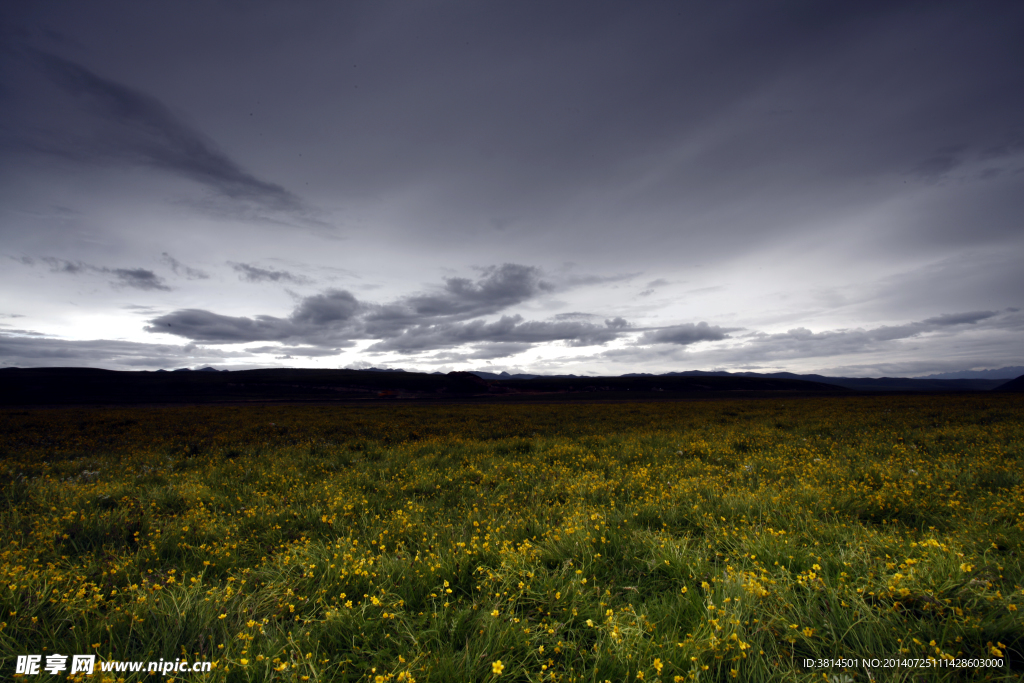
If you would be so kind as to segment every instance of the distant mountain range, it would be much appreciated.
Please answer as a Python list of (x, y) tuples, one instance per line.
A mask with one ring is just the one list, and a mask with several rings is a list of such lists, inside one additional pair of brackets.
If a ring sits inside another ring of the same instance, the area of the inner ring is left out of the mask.
[[(627, 373), (620, 377), (744, 377), (801, 380), (833, 385), (863, 391), (983, 391), (994, 389), (1024, 374), (1024, 366), (1015, 366), (995, 370), (943, 373), (920, 378), (865, 378), (833, 377), (814, 374), (799, 374), (786, 372), (770, 373), (711, 371), (688, 371), (663, 373), (658, 375), (647, 373)], [(586, 378), (575, 375), (555, 375), (547, 376), (527, 374), (492, 373), (473, 371), (475, 375), (488, 380), (499, 380), (549, 378)]]
[[(786, 372), (770, 373), (711, 371), (701, 371), (697, 370), (657, 374), (645, 373), (630, 373), (619, 376), (624, 378), (683, 377), (742, 377), (799, 380), (828, 384), (861, 391), (985, 391), (997, 388), (1015, 378), (1024, 376), (1024, 366), (1010, 366), (999, 369), (951, 372), (911, 378), (896, 377), (868, 378), (834, 377), (815, 374), (799, 374)], [(595, 377), (570, 374), (546, 375), (520, 373), (516, 374), (469, 371), (484, 380), (578, 379), (596, 379)], [(405, 372), (399, 369), (387, 369), (369, 368), (368, 371), (387, 372)]]
[[(795, 373), (730, 373), (723, 371), (688, 370), (680, 373), (665, 373), (658, 375), (647, 373), (631, 373), (617, 377), (757, 377), (768, 379), (794, 380), (839, 386), (860, 391), (988, 391), (1024, 375), (1024, 366), (1013, 366), (996, 370), (968, 370), (952, 373), (941, 373), (924, 377), (828, 377), (824, 375), (799, 375)], [(533, 375), (522, 373), (512, 375), (508, 373), (488, 373), (475, 370), (469, 372), (483, 380), (598, 379), (587, 375)], [(369, 368), (369, 372), (390, 373), (407, 372), (402, 370)]]
[[(733, 377), (755, 377), (804, 380), (858, 389), (886, 390), (988, 390), (1024, 375), (1024, 366), (1009, 366), (998, 369), (941, 373), (920, 377), (904, 378), (900, 377), (866, 378), (832, 377), (815, 374), (735, 372), (717, 371), (687, 371), (658, 374), (642, 373), (628, 373), (618, 377), (698, 377), (702, 376)], [(567, 374), (552, 375), (496, 373), (481, 371), (469, 371), (474, 375), (486, 380), (573, 379), (594, 379), (594, 376)], [(364, 372), (407, 373), (402, 369), (372, 367), (364, 369)], [(197, 370), (182, 368), (171, 372), (219, 372), (214, 368), (208, 366)], [(409, 373), (440, 375), (447, 373), (435, 372), (431, 373)]]
[(1013, 380), (989, 379), (851, 378), (777, 373), (769, 374), (689, 371), (660, 374), (634, 373), (617, 377), (516, 375), (479, 372), (419, 373), (397, 370), (327, 370), (289, 368), (219, 371), (212, 368), (155, 372), (136, 371), (122, 372), (88, 368), (1, 368), (0, 373), (0, 405), (60, 405), (303, 402), (355, 402), (395, 400), (438, 401), (512, 401), (663, 400), (673, 398), (688, 398), (849, 395), (849, 391), (890, 392), (1024, 391), (1024, 375)]
[(1024, 366), (1011, 366), (998, 369), (975, 371), (964, 371), (934, 374), (916, 378), (917, 379), (997, 379), (1006, 380), (1016, 378), (1024, 375)]

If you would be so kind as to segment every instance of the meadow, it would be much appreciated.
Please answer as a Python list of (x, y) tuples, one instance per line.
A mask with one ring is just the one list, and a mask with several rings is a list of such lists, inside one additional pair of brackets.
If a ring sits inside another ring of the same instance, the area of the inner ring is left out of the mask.
[[(599, 404), (291, 406), (0, 410), (0, 677), (13, 680), (18, 655), (95, 654), (99, 661), (127, 660), (211, 662), (210, 673), (161, 675), (160, 680), (425, 682), (464, 681), (1009, 681), (1024, 678), (1024, 399), (1014, 395), (967, 394)], [(83, 681), (155, 680), (150, 673), (97, 673), (53, 676)]]

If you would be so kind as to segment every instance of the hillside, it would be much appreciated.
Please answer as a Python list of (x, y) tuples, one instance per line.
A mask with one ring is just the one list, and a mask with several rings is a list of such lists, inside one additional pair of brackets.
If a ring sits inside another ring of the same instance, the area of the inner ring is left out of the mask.
[(993, 391), (1004, 392), (1024, 392), (1024, 374), (995, 388)]

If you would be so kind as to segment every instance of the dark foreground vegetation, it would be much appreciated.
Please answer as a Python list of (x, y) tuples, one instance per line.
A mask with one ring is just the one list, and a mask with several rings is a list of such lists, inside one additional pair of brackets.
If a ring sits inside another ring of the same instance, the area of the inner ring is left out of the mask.
[[(1024, 673), (1024, 399), (1014, 393), (577, 404), (377, 404), (326, 406), (220, 406), (0, 410), (0, 678), (10, 680), (19, 654), (96, 654), (100, 662), (176, 660), (212, 663), (212, 672), (178, 680), (419, 682), (428, 681), (1018, 681)], [(88, 680), (155, 680), (144, 673), (97, 674)]]

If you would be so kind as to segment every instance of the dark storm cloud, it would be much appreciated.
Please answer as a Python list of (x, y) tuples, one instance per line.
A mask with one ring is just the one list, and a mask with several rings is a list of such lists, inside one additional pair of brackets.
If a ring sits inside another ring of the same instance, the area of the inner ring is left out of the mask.
[[(171, 288), (164, 283), (163, 279), (150, 270), (141, 268), (116, 268), (102, 267), (75, 261), (52, 257), (42, 257), (38, 260), (49, 265), (51, 272), (75, 275), (86, 273), (96, 273), (113, 275), (116, 279), (110, 284), (115, 287), (127, 287), (143, 290), (154, 290), (171, 291)], [(34, 265), (34, 259), (27, 257), (23, 257), (17, 260), (27, 265)]]
[(188, 309), (180, 310), (152, 319), (146, 331), (170, 334), (194, 340), (215, 343), (244, 343), (262, 341), (272, 341), (315, 344), (319, 346), (336, 347), (349, 344), (345, 336), (354, 333), (352, 326), (346, 325), (362, 306), (350, 292), (339, 290), (328, 290), (324, 293), (303, 298), (289, 318), (261, 315), (253, 317), (227, 316), (200, 309)]
[(377, 308), (365, 316), (366, 331), (371, 335), (391, 336), (411, 325), (421, 326), (467, 319), (495, 313), (553, 290), (553, 285), (543, 279), (540, 270), (535, 267), (507, 263), (482, 269), (476, 281), (459, 277), (445, 278), (445, 285), (440, 289), (410, 296)]
[(729, 338), (728, 330), (717, 326), (711, 326), (704, 322), (671, 326), (644, 332), (636, 342), (641, 345), (660, 344), (672, 344), (684, 346), (703, 341), (718, 341)]
[(240, 279), (250, 282), (289, 282), (297, 284), (305, 284), (311, 282), (309, 278), (302, 276), (293, 274), (287, 271), (261, 268), (250, 264), (229, 262), (233, 269), (239, 273)]
[(507, 342), (525, 344), (538, 344), (555, 341), (564, 341), (570, 346), (587, 346), (604, 344), (621, 336), (621, 331), (612, 327), (580, 322), (562, 322), (524, 321), (521, 315), (503, 316), (497, 321), (489, 323), (479, 320), (456, 323), (412, 326), (367, 348), (369, 352), (395, 351), (405, 353), (447, 348), (482, 342)]
[(292, 320), (299, 325), (306, 325), (316, 327), (346, 323), (362, 310), (362, 306), (352, 294), (346, 291), (332, 289), (321, 294), (305, 297), (292, 314)]
[(281, 341), (293, 338), (302, 333), (290, 320), (271, 316), (261, 315), (254, 318), (227, 316), (200, 309), (183, 309), (152, 319), (149, 326), (144, 328), (147, 332), (171, 334), (193, 340), (214, 343), (244, 343), (258, 341)]
[(252, 200), (276, 210), (296, 210), (302, 203), (282, 186), (259, 179), (247, 172), (201, 133), (183, 121), (158, 99), (136, 88), (107, 79), (74, 62), (46, 52), (25, 50), (48, 79), (83, 104), (79, 113), (92, 116), (101, 124), (99, 129), (78, 137), (63, 133), (55, 137), (39, 136), (25, 142), (39, 150), (89, 163), (108, 162), (149, 166), (185, 177), (229, 198)]
[(167, 252), (163, 252), (161, 260), (169, 266), (175, 274), (185, 276), (188, 280), (201, 279), (208, 279), (209, 275), (204, 271), (187, 266), (171, 256)]
[(362, 303), (349, 291), (333, 289), (302, 298), (288, 318), (264, 315), (253, 317), (227, 316), (200, 309), (178, 310), (151, 320), (146, 331), (172, 334), (197, 341), (227, 343), (274, 341), (334, 348), (350, 344), (352, 339), (380, 339), (367, 350), (376, 353), (389, 351), (416, 353), (465, 345), (496, 344), (507, 346), (477, 347), (484, 352), (515, 348), (521, 351), (531, 345), (557, 341), (573, 346), (602, 345), (629, 332), (630, 324), (621, 317), (606, 320), (602, 325), (578, 319), (579, 314), (550, 321), (525, 321), (521, 315), (504, 315), (497, 321), (489, 322), (481, 318), (528, 300), (550, 290), (539, 269), (515, 264), (483, 268), (477, 280), (455, 277), (445, 278), (443, 287), (436, 291), (412, 295), (384, 305)]
[(455, 277), (445, 278), (444, 290), (437, 294), (429, 294), (410, 297), (404, 301), (418, 316), (439, 317), (457, 317), (481, 315), (492, 313), (522, 302), (552, 288), (551, 284), (542, 280), (540, 270), (534, 267), (506, 263), (500, 266), (494, 266), (484, 269), (476, 282), (466, 278)]

